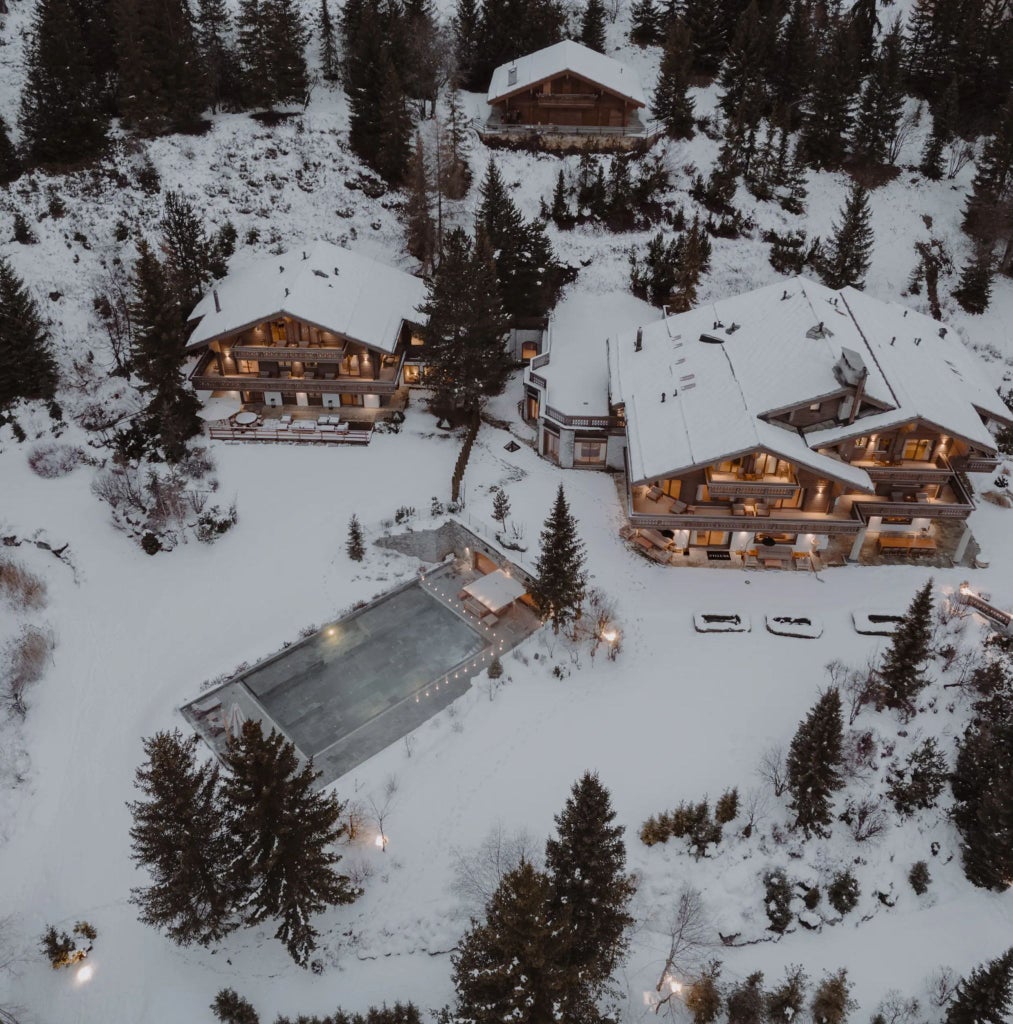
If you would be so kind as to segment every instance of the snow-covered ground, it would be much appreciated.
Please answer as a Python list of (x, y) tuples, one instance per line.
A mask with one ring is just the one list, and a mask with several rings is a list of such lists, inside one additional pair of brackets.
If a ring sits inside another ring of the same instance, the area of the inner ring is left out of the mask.
[[(532, 553), (555, 489), (562, 481), (582, 529), (595, 582), (616, 599), (625, 642), (618, 661), (573, 659), (563, 644), (536, 635), (505, 661), (507, 682), (495, 690), (485, 681), (418, 731), (415, 745), (388, 748), (335, 785), (343, 799), (381, 798), (395, 778), (386, 854), (367, 843), (344, 853), (367, 891), (358, 902), (322, 917), (321, 975), (295, 968), (267, 929), (238, 933), (216, 950), (180, 949), (138, 922), (127, 891), (144, 879), (129, 862), (127, 802), (146, 734), (183, 725), (177, 710), (206, 680), (271, 652), (300, 631), (414, 573), (413, 561), (374, 547), (361, 567), (344, 555), (345, 528), (353, 512), (375, 538), (401, 505), (415, 506), (424, 527), (432, 495), (446, 500), (460, 440), (443, 435), (424, 411), (413, 407), (401, 435), (379, 435), (363, 450), (213, 444), (222, 499), (238, 501), (239, 525), (211, 548), (192, 542), (151, 558), (112, 527), (107, 510), (90, 492), (95, 470), (85, 465), (56, 481), (36, 477), (25, 460), (47, 417), (24, 418), (31, 440), (21, 445), (0, 428), (0, 534), (68, 542), (73, 568), (35, 547), (0, 549), (46, 578), (48, 607), (23, 614), (0, 604), (0, 645), (26, 622), (48, 624), (57, 639), (52, 664), (30, 693), (24, 727), (0, 733), (7, 755), (25, 751), (24, 782), (0, 791), (0, 919), (11, 914), (10, 943), (33, 952), (44, 926), (88, 919), (99, 931), (87, 984), (34, 958), (0, 977), (0, 1005), (19, 1005), (22, 1020), (180, 1024), (209, 1019), (207, 1006), (218, 989), (231, 985), (252, 1000), (263, 1016), (364, 1008), (397, 997), (435, 1008), (452, 999), (449, 956), (467, 921), (453, 886), (455, 852), (475, 848), (497, 823), (544, 841), (573, 781), (587, 768), (599, 771), (626, 829), (630, 865), (640, 879), (632, 954), (623, 979), (629, 1020), (640, 1019), (664, 961), (662, 923), (683, 884), (701, 889), (716, 932), (768, 939), (758, 876), (772, 864), (824, 882), (837, 867), (852, 863), (864, 892), (858, 908), (841, 923), (753, 945), (715, 949), (728, 980), (762, 969), (773, 981), (788, 963), (802, 963), (811, 977), (846, 965), (866, 1017), (889, 988), (922, 998), (927, 973), (945, 963), (959, 972), (1010, 944), (1013, 896), (983, 893), (962, 879), (954, 831), (939, 810), (891, 826), (881, 838), (857, 845), (843, 825), (801, 852), (770, 837), (784, 810), (771, 796), (764, 824), (750, 841), (730, 838), (698, 862), (675, 841), (648, 849), (636, 837), (644, 818), (687, 800), (762, 787), (756, 765), (771, 743), (785, 744), (827, 680), (824, 665), (836, 658), (858, 667), (887, 641), (854, 633), (852, 610), (905, 607), (927, 569), (850, 567), (814, 574), (668, 569), (634, 556), (620, 541), (621, 509), (611, 475), (557, 470), (527, 448), (507, 453), (508, 432), (483, 426), (466, 477), (466, 522), (491, 533), (492, 485), (505, 487)], [(345, 146), (347, 112), (341, 94), (318, 87), (305, 114), (270, 131), (244, 115), (222, 115), (206, 137), (162, 139), (117, 153), (130, 178), (147, 152), (168, 188), (180, 186), (199, 199), (212, 226), (231, 217), (242, 240), (256, 227), (260, 239), (237, 257), (325, 237), (407, 268), (393, 195), (375, 201), (346, 186), (362, 170)], [(37, 176), (1, 194), (0, 238), (10, 238), (14, 209), (25, 210), (39, 244), (0, 243), (49, 314), (67, 380), (78, 380), (71, 363), (94, 351), (100, 367), (108, 361), (90, 303), (113, 261), (134, 258), (113, 236), (117, 219), (154, 237), (162, 200), (107, 177), (89, 185)], [(959, 265), (970, 251), (958, 225), (972, 167), (952, 182), (929, 183), (908, 172), (872, 195), (877, 240), (867, 291), (926, 310), (925, 296), (902, 297), (918, 238), (943, 237)], [(554, 320), (554, 335), (602, 333), (643, 306), (625, 294), (628, 248), (646, 236), (549, 230), (563, 259), (583, 266)], [(753, 238), (714, 241), (713, 270), (701, 286), (701, 300), (775, 281), (759, 230), (799, 226), (825, 237), (844, 197), (843, 175), (811, 175), (808, 213), (799, 219), (759, 204)], [(967, 317), (946, 296), (953, 281), (942, 281), (946, 312), (969, 345), (991, 357), (997, 385), (1012, 373), (1013, 282), (997, 280), (989, 312)], [(936, 735), (949, 756), (967, 714), (963, 702), (937, 680), (908, 737), (897, 740), (897, 721), (867, 712), (857, 724), (904, 753), (923, 736)], [(992, 563), (972, 580), (1004, 607), (1013, 606), (1013, 512), (982, 503), (970, 523)], [(552, 191), (559, 159), (504, 151), (495, 155), (526, 216)], [(716, 145), (702, 137), (663, 149), (673, 174), (673, 201), (692, 213), (689, 167), (708, 168)], [(803, 611), (823, 621), (823, 635), (813, 641), (772, 636), (762, 628), (764, 616)], [(18, 86), (19, 33), (31, 5), (20, 3), (6, 22), (0, 98)], [(692, 629), (695, 611), (739, 612), (753, 619), (750, 634), (705, 635)], [(927, 859), (933, 879), (926, 897), (915, 897), (905, 878), (912, 862)], [(658, 53), (622, 49), (650, 85)], [(521, 386), (516, 377), (492, 411), (514, 419)], [(91, 386), (90, 395), (109, 402), (125, 384), (114, 378)], [(63, 220), (45, 215), (51, 185), (69, 207)], [(467, 225), (477, 198), (474, 191), (450, 216)], [(59, 397), (69, 413), (89, 398), (69, 387)], [(476, 142), (472, 165), (479, 180), (491, 155)], [(871, 890), (892, 884), (898, 902), (888, 909)], [(956, 571), (935, 575), (941, 593), (960, 584)], [(980, 627), (970, 619), (960, 642), (974, 647)], [(915, 136), (901, 160), (916, 161), (923, 135)], [(699, 92), (698, 111), (714, 105), (714, 89)], [(854, 796), (878, 783), (872, 777), (849, 785)], [(63, 440), (84, 440), (72, 426)]]

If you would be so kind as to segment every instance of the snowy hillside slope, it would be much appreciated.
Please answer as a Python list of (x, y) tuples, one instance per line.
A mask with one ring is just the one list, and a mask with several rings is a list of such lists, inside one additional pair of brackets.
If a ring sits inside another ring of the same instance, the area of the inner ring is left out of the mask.
[[(626, 1020), (645, 1020), (666, 952), (665, 920), (682, 886), (700, 888), (714, 930), (748, 945), (713, 948), (729, 981), (762, 969), (773, 983), (787, 964), (802, 963), (811, 978), (846, 965), (865, 1020), (890, 988), (921, 999), (926, 1022), (939, 1017), (924, 991), (927, 975), (941, 964), (962, 972), (1010, 944), (1013, 897), (975, 890), (963, 877), (945, 794), (938, 808), (903, 821), (887, 806), (888, 827), (878, 839), (857, 843), (843, 824), (803, 849), (775, 838), (788, 813), (769, 793), (764, 818), (748, 841), (731, 825), (722, 844), (697, 861), (677, 840), (647, 849), (636, 837), (647, 816), (731, 787), (762, 790), (756, 764), (771, 744), (786, 744), (838, 658), (856, 667), (883, 649), (883, 640), (855, 634), (849, 613), (870, 605), (903, 609), (929, 572), (922, 568), (845, 568), (814, 575), (664, 569), (633, 556), (618, 539), (621, 510), (610, 475), (560, 472), (528, 449), (507, 453), (508, 432), (483, 426), (466, 478), (467, 515), (478, 529), (492, 531), (490, 487), (504, 486), (532, 546), (560, 481), (582, 527), (594, 580), (616, 597), (625, 638), (617, 663), (578, 661), (550, 636), (535, 636), (505, 662), (507, 681), (495, 689), (487, 680), (418, 730), (414, 744), (391, 746), (335, 785), (342, 798), (379, 797), (396, 776), (385, 855), (366, 842), (343, 852), (367, 891), (360, 901), (323, 916), (320, 976), (295, 968), (267, 929), (237, 933), (216, 950), (180, 949), (138, 922), (127, 891), (143, 879), (129, 861), (127, 810), (143, 735), (184, 725), (176, 709), (199, 692), (201, 682), (268, 654), (314, 624), (415, 574), (416, 562), (373, 548), (361, 569), (344, 557), (344, 526), (355, 512), (373, 540), (400, 505), (427, 510), (433, 494), (445, 499), (460, 440), (435, 431), (431, 417), (415, 406), (401, 435), (377, 436), (365, 450), (301, 450), (288, 447), (213, 445), (221, 494), (239, 504), (239, 526), (211, 548), (193, 542), (151, 559), (117, 531), (90, 489), (95, 469), (85, 464), (61, 479), (43, 480), (29, 469), (26, 455), (51, 426), (45, 414), (25, 418), (27, 444), (0, 427), (0, 535), (68, 541), (75, 571), (43, 550), (22, 544), (9, 553), (47, 581), (48, 604), (30, 617), (0, 604), (0, 646), (30, 619), (51, 626), (56, 644), (50, 666), (29, 694), (26, 720), (0, 733), (0, 919), (12, 915), (8, 943), (32, 953), (45, 926), (89, 919), (100, 931), (87, 984), (32, 957), (0, 979), (0, 1005), (19, 1006), (21, 1020), (181, 1024), (211, 1019), (207, 1006), (220, 987), (232, 986), (252, 1000), (263, 1016), (363, 1008), (399, 998), (436, 1008), (452, 999), (449, 953), (466, 927), (466, 909), (453, 889), (456, 852), (475, 849), (495, 826), (528, 832), (540, 848), (574, 778), (593, 767), (610, 788), (640, 885), (631, 959), (621, 979)], [(66, 380), (84, 382), (72, 365), (93, 353), (100, 370), (110, 363), (90, 301), (112, 270), (132, 264), (133, 247), (116, 241), (116, 224), (155, 240), (162, 196), (144, 194), (136, 179), (147, 157), (157, 168), (163, 189), (183, 188), (216, 227), (231, 218), (240, 235), (236, 263), (322, 237), (407, 269), (396, 192), (370, 200), (357, 185), (364, 168), (346, 149), (347, 107), (342, 93), (317, 85), (306, 110), (270, 130), (246, 115), (217, 115), (206, 136), (120, 142), (97, 171), (25, 176), (0, 194), (0, 244), (49, 316)], [(926, 297), (904, 295), (916, 241), (939, 236), (960, 265), (970, 250), (958, 227), (972, 166), (954, 180), (930, 183), (908, 171), (871, 194), (876, 242), (867, 291), (927, 311)], [(795, 218), (740, 191), (736, 202), (757, 221), (751, 238), (717, 240), (701, 300), (775, 281), (761, 230), (799, 227), (826, 237), (844, 199), (846, 176), (810, 173), (808, 213)], [(820, 883), (846, 863), (854, 867), (863, 895), (852, 914), (813, 933), (799, 925), (776, 942), (766, 929), (759, 875), (775, 865)], [(557, 315), (558, 329), (591, 330), (584, 297), (626, 292), (629, 247), (645, 243), (649, 232), (614, 235), (587, 226), (562, 233), (548, 226), (561, 258), (581, 268)], [(855, 725), (898, 756), (931, 735), (951, 759), (969, 707), (937, 663), (921, 711), (902, 738), (898, 720), (866, 710)], [(956, 278), (941, 282), (946, 317), (994, 369), (996, 384), (1013, 379), (1013, 281), (999, 279), (987, 314), (969, 317), (947, 295)], [(562, 166), (572, 174), (577, 159), (488, 150), (475, 140), (472, 163), (476, 181), (494, 157), (525, 215), (534, 216)], [(970, 521), (993, 566), (974, 574), (974, 585), (1013, 607), (1011, 511), (984, 504)], [(0, 47), (0, 109), (14, 111), (30, 0), (13, 0)], [(707, 172), (717, 144), (699, 135), (689, 143), (660, 144), (674, 181), (670, 202), (693, 214), (690, 167)], [(66, 386), (58, 396), (69, 417), (88, 400), (128, 406), (137, 398), (125, 381), (101, 376), (82, 390)], [(780, 639), (761, 630), (763, 616), (802, 607), (825, 622), (819, 640)], [(707, 607), (742, 611), (756, 624), (750, 634), (705, 637), (692, 631), (692, 614)], [(636, 67), (650, 93), (659, 53), (623, 45), (626, 10), (609, 32), (615, 55)], [(851, 780), (835, 804), (883, 791), (881, 769)], [(918, 898), (905, 880), (912, 862), (930, 862), (930, 892)], [(981, 623), (956, 621), (953, 641), (966, 650), (981, 645)], [(15, 210), (25, 214), (39, 242), (27, 247), (11, 242)], [(517, 378), (490, 412), (516, 419)], [(478, 200), (474, 188), (450, 216), (467, 227)], [(922, 124), (900, 159), (915, 163), (928, 125)], [(956, 571), (935, 574), (940, 597), (961, 583)], [(713, 87), (696, 91), (698, 115), (714, 109)], [(13, 758), (24, 781), (12, 789), (2, 767)], [(86, 446), (86, 434), (71, 423), (60, 440)], [(53, 193), (67, 206), (62, 219), (49, 213)], [(892, 887), (896, 905), (889, 908), (873, 891)], [(637, 316), (636, 303), (624, 294), (615, 304)]]

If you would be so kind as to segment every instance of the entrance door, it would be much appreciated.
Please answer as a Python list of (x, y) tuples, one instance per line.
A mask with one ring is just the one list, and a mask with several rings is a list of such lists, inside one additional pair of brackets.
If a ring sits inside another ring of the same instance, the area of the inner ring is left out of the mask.
[(309, 405), (307, 393), (303, 392), (297, 392), (296, 395), (296, 406), (307, 407)]

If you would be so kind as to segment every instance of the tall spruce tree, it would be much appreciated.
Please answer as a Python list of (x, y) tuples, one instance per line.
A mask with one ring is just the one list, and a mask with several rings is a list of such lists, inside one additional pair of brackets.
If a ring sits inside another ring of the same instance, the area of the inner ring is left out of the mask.
[(1001, 262), (1007, 271), (1013, 247), (1013, 96), (1001, 112), (995, 133), (985, 144), (977, 164), (971, 193), (966, 203), (963, 226), (973, 236), (983, 241), (1006, 241), (1006, 252)]
[(431, 211), (431, 197), (430, 180), (424, 144), (420, 133), (416, 133), (411, 164), (409, 197), (405, 209), (405, 223), (406, 245), (408, 252), (422, 263), (424, 270), (431, 265), (435, 254), (435, 226)]
[(840, 166), (847, 153), (847, 141), (851, 135), (855, 104), (855, 95), (859, 86), (858, 68), (851, 34), (840, 18), (834, 18), (824, 32), (824, 43), (816, 60), (812, 86), (804, 105), (801, 142), (808, 163), (816, 169), (834, 169)]
[(932, 127), (920, 160), (919, 171), (932, 181), (942, 179), (945, 170), (943, 159), (944, 150), (954, 137), (958, 126), (959, 113), (957, 80), (955, 77), (932, 110)]
[(564, 1012), (568, 1019), (579, 1020), (579, 1010), (602, 995), (615, 969), (624, 961), (628, 948), (628, 931), (634, 922), (628, 908), (636, 887), (627, 872), (623, 827), (616, 824), (610, 796), (595, 773), (586, 772), (572, 787), (562, 812), (555, 818), (558, 837), (549, 839), (546, 846), (546, 868), (552, 880), (551, 910), (557, 925), (559, 953), (565, 979)]
[(113, 5), (118, 65), (119, 109), (124, 123), (141, 134), (150, 136), (192, 128), (199, 120), (205, 105), (192, 14), (187, 0), (161, 0), (155, 4), (148, 0), (115, 0)]
[(720, 78), (721, 92), (719, 106), (728, 121), (736, 123), (742, 131), (755, 128), (768, 109), (766, 64), (769, 53), (774, 47), (776, 18), (762, 16), (756, 0), (751, 0), (739, 19), (721, 69)]
[(187, 321), (192, 310), (199, 301), (210, 283), (213, 244), (208, 237), (194, 205), (180, 189), (166, 194), (160, 226), (162, 230), (162, 249), (166, 257), (166, 266), (175, 290), (183, 322)]
[(873, 235), (867, 190), (856, 181), (852, 186), (833, 235), (828, 242), (820, 270), (824, 283), (831, 288), (838, 289), (848, 286), (860, 289), (864, 287), (864, 277), (870, 266)]
[(792, 796), (792, 806), (796, 814), (795, 826), (803, 829), (806, 834), (825, 834), (831, 819), (830, 800), (833, 792), (843, 785), (839, 772), (842, 759), (843, 725), (839, 692), (836, 688), (829, 688), (819, 699), (804, 721), (800, 723), (790, 747), (786, 765), (787, 787)]
[(232, 867), (238, 849), (221, 802), (219, 766), (210, 761), (197, 762), (198, 736), (184, 738), (178, 730), (157, 733), (143, 741), (147, 762), (136, 770), (135, 786), (143, 798), (127, 804), (132, 816), (132, 860), (151, 874), (151, 883), (131, 890), (131, 902), (140, 909), (140, 921), (164, 931), (176, 943), (183, 945), (216, 943), (238, 925), (233, 912), (240, 891)]
[(536, 564), (537, 579), (531, 590), (531, 595), (543, 617), (551, 619), (554, 633), (567, 626), (576, 616), (583, 602), (587, 585), (585, 546), (579, 535), (577, 522), (571, 512), (561, 483), (551, 511), (545, 522), (540, 539), (540, 552)]
[(1013, 715), (1008, 704), (1005, 714), (980, 715), (966, 729), (960, 743), (951, 783), (954, 798), (953, 819), (961, 837), (961, 853), (965, 875), (973, 884), (999, 892), (1008, 890), (1013, 875), (1013, 773), (1009, 770), (1013, 755)]
[(381, 67), (382, 84), (377, 103), (379, 122), (378, 144), (373, 166), (384, 179), (394, 185), (404, 182), (410, 159), (412, 122), (407, 106), (405, 93), (396, 69), (392, 51), (390, 46), (384, 48)]
[(265, 0), (265, 27), (270, 55), (269, 73), (266, 67), (259, 71), (271, 79), (272, 86), (271, 100), (273, 104), (304, 103), (307, 97), (309, 82), (305, 51), (308, 34), (300, 7), (296, 0)]
[(580, 42), (587, 47), (600, 53), (605, 53), (606, 12), (603, 0), (586, 0), (581, 22)]
[(68, 0), (40, 0), (34, 12), (29, 40), (25, 55), (25, 78), (18, 121), (25, 158), (30, 165), (75, 163), (93, 157), (104, 148), (108, 126), (108, 108), (103, 102), (100, 84), (87, 53), (81, 46), (81, 25)]
[(7, 409), (18, 400), (48, 400), (54, 397), (57, 381), (57, 368), (50, 346), (49, 334), (36, 302), (7, 259), (0, 257), (0, 411)]
[(972, 255), (963, 269), (958, 285), (953, 294), (963, 309), (971, 314), (983, 314), (990, 304), (992, 281), (995, 271), (995, 263), (992, 253), (992, 245), (987, 242), (979, 242), (974, 247)]
[(268, 24), (268, 0), (240, 0), (236, 22), (237, 36), (237, 52), (240, 86), (243, 103), (247, 108), (267, 108), (272, 105), (274, 98), (273, 84), (265, 70), (271, 66), (270, 44), (267, 30)]
[(340, 64), (335, 26), (329, 9), (328, 0), (320, 0), (320, 8), (317, 20), (319, 36), (321, 73), (325, 81), (332, 83), (337, 82), (340, 76)]
[(316, 945), (317, 932), (309, 919), (329, 907), (352, 902), (358, 894), (347, 878), (336, 871), (341, 857), (332, 849), (346, 829), (340, 822), (343, 806), (334, 794), (315, 790), (314, 783), (318, 775), (311, 762), (301, 767), (295, 747), (275, 730), (265, 737), (259, 721), (245, 721), (240, 736), (231, 742), (224, 759), (228, 773), (223, 790), (231, 819), (230, 826), (239, 850), (232, 863), (233, 877), (245, 887), (243, 906), (245, 920), (252, 925), (274, 917), (280, 920), (275, 936), (284, 944), (295, 962), (304, 967)]
[(463, 1024), (500, 1024), (508, 1020), (514, 1024), (549, 1024), (570, 1020), (560, 1013), (567, 980), (559, 958), (557, 927), (551, 912), (551, 880), (525, 860), (517, 868), (505, 874), (487, 906), (484, 921), (473, 920), (452, 958), (457, 1004), (454, 1020)]
[(927, 682), (923, 669), (930, 655), (933, 601), (932, 596), (933, 581), (929, 579), (916, 593), (902, 621), (891, 639), (878, 671), (878, 683), (877, 708), (899, 710), (906, 721), (914, 715), (916, 698)]
[[(736, 21), (746, 5), (723, 5), (712, 0), (683, 0), (681, 7), (682, 15), (691, 34), (694, 58), (693, 73), (708, 76), (716, 74), (727, 50)], [(669, 9), (679, 10), (673, 5), (669, 5)]]
[(662, 16), (653, 0), (634, 0), (630, 10), (630, 41), (641, 47), (661, 43), (664, 38), (662, 27)]
[(15, 180), (20, 176), (22, 169), (21, 163), (10, 137), (8, 126), (4, 118), (0, 114), (0, 185), (6, 184)]
[(141, 382), (141, 391), (146, 399), (146, 407), (135, 423), (151, 447), (169, 462), (178, 462), (186, 453), (186, 443), (201, 431), (201, 423), (197, 415), (199, 403), (195, 394), (186, 384), (182, 370), (186, 355), (186, 337), (176, 289), (168, 274), (146, 242), (142, 241), (138, 248), (139, 255), (133, 271), (133, 290), (130, 313), (134, 327), (132, 364)]
[(899, 21), (884, 34), (860, 99), (851, 141), (852, 154), (859, 160), (874, 164), (881, 164), (885, 162), (902, 113), (904, 97), (903, 60), (903, 37)]
[(488, 82), (478, 82), (474, 76), (474, 69), (476, 62), (476, 51), (479, 44), (481, 28), (481, 7), (480, 0), (456, 0), (454, 12), (451, 22), (454, 49), (455, 79), (457, 85), (466, 88), (487, 88)]
[(694, 111), (695, 101), (688, 95), (688, 91), (693, 58), (691, 35), (683, 20), (676, 17), (669, 23), (660, 64), (657, 83), (652, 101), (652, 110), (655, 116), (665, 127), (666, 134), (672, 139), (688, 139), (694, 137)]
[(240, 83), (236, 69), (237, 57), (230, 43), (231, 23), (231, 14), (226, 0), (198, 0), (196, 11), (196, 42), (205, 99), (212, 110), (237, 109), (241, 103)]
[(1013, 1005), (1013, 946), (998, 957), (973, 969), (958, 985), (946, 1013), (945, 1024), (1006, 1024)]
[(426, 348), (426, 379), (434, 394), (434, 409), (442, 410), (460, 409), (470, 413), (479, 411), (486, 397), (501, 391), (509, 371), (509, 362), (505, 349), (507, 323), (499, 299), (495, 273), (486, 244), (482, 238), (475, 247), (461, 228), (455, 228), (446, 235), (438, 265), (429, 285), (424, 310), (429, 316), (425, 330)]
[(560, 268), (542, 225), (536, 221), (525, 222), (509, 194), (496, 163), (491, 160), (480, 188), (482, 199), (476, 217), (476, 228), (484, 233), (495, 255), (496, 273), (504, 310), (511, 317), (544, 316), (555, 303), (560, 286)]

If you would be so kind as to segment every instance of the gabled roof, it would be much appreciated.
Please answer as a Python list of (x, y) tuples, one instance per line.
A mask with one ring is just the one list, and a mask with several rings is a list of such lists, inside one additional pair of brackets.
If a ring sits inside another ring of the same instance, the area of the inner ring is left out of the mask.
[(188, 348), (196, 348), (217, 337), (280, 315), (288, 315), (382, 351), (394, 351), (403, 321), (425, 324), (427, 317), (418, 310), (426, 295), (425, 283), (407, 273), (327, 242), (318, 241), (306, 250), (295, 250), (255, 261), (228, 274), (197, 305), (190, 317), (199, 321), (190, 336)]
[(565, 40), (499, 66), (494, 70), (486, 100), (490, 104), (526, 90), (539, 83), (565, 72), (569, 72), (588, 80), (603, 88), (640, 106), (647, 104), (637, 73), (628, 66), (571, 40)]
[[(986, 369), (953, 330), (929, 318), (849, 288), (837, 292), (800, 277), (656, 321), (643, 327), (641, 351), (637, 352), (634, 333), (609, 340), (610, 402), (625, 405), (632, 480), (644, 480), (715, 462), (750, 448), (763, 448), (829, 476), (869, 488), (865, 472), (815, 451), (857, 433), (917, 419), (925, 420), (993, 452), (994, 441), (977, 410), (1007, 421), (1011, 415), (995, 392)], [(765, 421), (764, 414), (841, 390), (835, 369), (844, 350), (866, 365), (865, 392), (886, 410), (858, 420), (806, 434)]]

